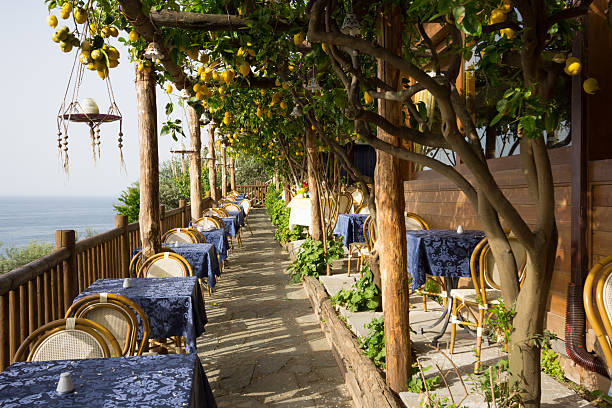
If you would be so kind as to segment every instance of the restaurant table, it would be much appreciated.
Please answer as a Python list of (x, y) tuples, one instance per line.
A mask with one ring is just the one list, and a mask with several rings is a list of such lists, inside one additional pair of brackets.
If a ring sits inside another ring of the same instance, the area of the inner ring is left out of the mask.
[(290, 202), (286, 207), (290, 209), (289, 222), (289, 227), (292, 231), (294, 225), (299, 225), (303, 226), (310, 227), (311, 221), (311, 210), (310, 199), (296, 196)]
[(450, 291), (456, 288), (460, 277), (471, 278), (470, 263), (470, 257), (475, 247), (485, 236), (484, 231), (474, 230), (467, 230), (462, 233), (458, 233), (453, 230), (425, 230), (423, 231), (407, 231), (406, 235), (407, 241), (407, 269), (412, 278), (412, 290), (416, 290), (425, 283), (426, 275), (443, 277), (446, 281), (447, 297), (447, 306), (441, 317), (431, 325), (419, 328), (420, 332), (433, 327), (444, 321), (443, 329), (431, 340), (434, 347), (446, 330), (450, 317), (452, 305)]
[(226, 210), (230, 216), (235, 217), (237, 218), (238, 224), (238, 225), (243, 226), (245, 225), (245, 214), (243, 208), (242, 210), (242, 207), (240, 211), (234, 211), (227, 209)]
[[(210, 386), (200, 361), (196, 354), (175, 354), (173, 355), (162, 355), (140, 356), (14, 363), (0, 374), (0, 406), (4, 408), (29, 407), (78, 408), (86, 407), (99, 408), (129, 407), (133, 408), (168, 407), (214, 408), (217, 406)], [(60, 374), (70, 371), (75, 391), (67, 394), (57, 394), (56, 389)]]
[[(96, 281), (77, 296), (76, 300), (88, 295), (100, 293), (112, 293), (120, 295), (132, 300), (140, 306), (148, 317), (150, 327), (149, 338), (156, 339), (177, 336), (184, 336), (186, 340), (187, 353), (196, 353), (196, 340), (205, 330), (204, 326), (207, 322), (207, 317), (200, 287), (197, 277), (169, 277), (165, 278), (149, 278), (131, 279), (131, 287), (123, 288), (123, 279), (100, 279)], [(142, 327), (139, 327), (139, 337), (142, 337)]]
[(226, 233), (227, 234), (233, 237), (236, 237), (240, 228), (240, 225), (238, 219), (236, 215), (228, 217), (221, 217), (221, 218), (225, 225), (225, 229)]
[(222, 262), (227, 258), (227, 254), (229, 247), (229, 243), (224, 229), (220, 228), (219, 229), (207, 230), (209, 231), (197, 229), (205, 238), (207, 243), (213, 244), (215, 246), (217, 253), (219, 257), (219, 261)]
[(347, 247), (354, 242), (365, 242), (365, 237), (363, 231), (363, 226), (369, 214), (339, 214), (337, 222), (334, 230), (333, 235), (342, 237), (343, 244)]
[(168, 247), (176, 253), (184, 257), (192, 267), (193, 275), (199, 278), (207, 278), (207, 283), (212, 290), (217, 282), (215, 276), (220, 276), (221, 273), (216, 248), (212, 243), (181, 243), (177, 246), (170, 244)]

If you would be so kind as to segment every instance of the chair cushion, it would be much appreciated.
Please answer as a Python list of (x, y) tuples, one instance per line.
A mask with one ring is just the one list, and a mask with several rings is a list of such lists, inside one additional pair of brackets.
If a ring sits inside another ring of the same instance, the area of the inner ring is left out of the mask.
[[(471, 288), (467, 288), (463, 289), (455, 289), (451, 290), (451, 297), (456, 298), (465, 302), (479, 303), (477, 298), (475, 289)], [(501, 291), (494, 289), (486, 289), (487, 304), (496, 304), (501, 297)]]

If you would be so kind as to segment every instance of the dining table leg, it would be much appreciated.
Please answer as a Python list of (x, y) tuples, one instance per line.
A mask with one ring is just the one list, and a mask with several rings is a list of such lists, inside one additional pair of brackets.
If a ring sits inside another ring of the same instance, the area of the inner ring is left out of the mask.
[(458, 283), (458, 278), (454, 277), (445, 277), (446, 284), (447, 298), (446, 307), (439, 319), (431, 325), (423, 326), (419, 327), (418, 330), (421, 335), (424, 333), (425, 329), (430, 329), (434, 327), (443, 322), (443, 326), (436, 336), (431, 341), (432, 346), (436, 347), (439, 339), (443, 336), (448, 326), (449, 321), (450, 321), (452, 305), (451, 291), (457, 287)]

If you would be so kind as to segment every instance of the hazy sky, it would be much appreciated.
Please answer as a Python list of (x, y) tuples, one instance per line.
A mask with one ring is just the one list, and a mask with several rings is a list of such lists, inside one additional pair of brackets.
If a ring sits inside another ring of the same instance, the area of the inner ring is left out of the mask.
[[(66, 178), (58, 160), (56, 116), (67, 85), (75, 50), (68, 54), (62, 53), (58, 45), (51, 40), (53, 29), (46, 24), (47, 9), (42, 0), (24, 0), (16, 2), (0, 1), (0, 15), (5, 16), (0, 27), (0, 49), (2, 53), (0, 68), (1, 87), (0, 110), (0, 172), (3, 176), (0, 181), (0, 196), (26, 195), (89, 196), (115, 196), (129, 184), (138, 179), (138, 158), (137, 115), (134, 85), (134, 67), (129, 61), (126, 48), (114, 38), (112, 42), (121, 53), (120, 65), (111, 71), (111, 79), (117, 104), (123, 116), (124, 145), (123, 149), (127, 173), (121, 170), (117, 145), (118, 122), (101, 126), (101, 159), (94, 166), (89, 141), (89, 128), (84, 124), (71, 124), (69, 130), (70, 175)], [(103, 113), (108, 109), (109, 103), (104, 83), (95, 72), (85, 70), (80, 97), (94, 97)], [(159, 140), (159, 154), (160, 162), (171, 157), (169, 150), (177, 145), (169, 136), (161, 136)], [(165, 119), (163, 109), (168, 100), (167, 94), (158, 87), (158, 124)]]

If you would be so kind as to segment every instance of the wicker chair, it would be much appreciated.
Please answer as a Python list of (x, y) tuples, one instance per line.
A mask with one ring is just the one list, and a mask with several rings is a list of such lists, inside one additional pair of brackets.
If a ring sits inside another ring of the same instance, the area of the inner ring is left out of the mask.
[(367, 204), (364, 203), (355, 207), (354, 213), (357, 214), (370, 214), (369, 208)]
[(351, 194), (349, 193), (344, 193), (342, 192), (337, 195), (336, 201), (337, 203), (337, 213), (340, 214), (346, 214), (350, 213), (353, 206), (353, 199)]
[(192, 276), (193, 272), (191, 266), (185, 258), (178, 254), (171, 252), (162, 252), (149, 257), (142, 265), (138, 272), (138, 277), (152, 278), (161, 277), (171, 277)]
[(351, 192), (351, 194), (353, 201), (354, 206), (357, 207), (363, 204), (364, 199), (364, 195), (363, 191), (360, 186), (356, 188), (356, 189)]
[[(65, 318), (74, 317), (87, 319), (95, 322), (108, 329), (122, 346), (122, 356), (137, 355), (141, 355), (148, 339), (149, 327), (148, 318), (138, 304), (129, 299), (119, 295), (110, 293), (100, 293), (86, 296), (80, 299), (71, 305), (67, 312)], [(143, 326), (143, 336), (140, 344), (137, 348), (137, 338), (139, 325), (137, 316), (140, 316)]]
[(195, 228), (188, 228), (187, 230), (193, 235), (195, 236), (198, 241), (198, 243), (207, 243), (205, 236), (199, 231)]
[[(450, 293), (452, 300), (451, 325), (451, 337), (449, 352), (453, 353), (455, 341), (457, 324), (476, 328), (476, 360), (473, 372), (478, 373), (480, 365), (480, 357), (482, 340), (486, 317), (485, 314), (489, 307), (498, 303), (501, 296), (501, 281), (498, 269), (495, 263), (487, 238), (483, 238), (475, 248), (470, 259), (470, 269), (474, 288), (453, 289)], [(520, 285), (524, 281), (527, 256), (524, 246), (514, 237), (508, 238), (517, 265), (517, 269)], [(458, 321), (458, 315), (463, 309), (472, 319)], [(477, 317), (472, 310), (477, 308), (478, 312)], [(476, 267), (477, 261), (479, 266), (478, 271)]]
[(248, 221), (248, 216), (252, 207), (251, 201), (247, 199), (244, 199), (240, 201), (239, 206), (244, 210), (245, 218), (244, 217), (245, 224), (249, 231), (252, 237), (253, 233)]
[(205, 216), (200, 218), (193, 222), (193, 226), (202, 230), (203, 231), (209, 231), (217, 229), (223, 229), (224, 225), (223, 221), (217, 216)]
[(612, 254), (598, 262), (590, 271), (584, 284), (583, 297), (584, 306), (588, 322), (593, 329), (607, 364), (609, 373), (612, 366), (612, 347), (610, 342), (612, 337)]
[[(358, 254), (357, 270), (360, 271), (360, 278), (362, 275), (361, 269), (365, 262), (372, 252), (376, 241), (376, 229), (371, 216), (368, 216), (365, 221), (363, 225), (363, 232), (366, 242), (364, 243), (352, 243), (349, 249), (349, 253), (351, 253), (351, 250), (356, 250)], [(350, 265), (350, 258), (349, 263)], [(350, 277), (350, 271), (349, 274)]]
[(30, 334), (19, 347), (13, 358), (13, 362), (32, 361), (68, 360), (94, 358), (118, 357), (122, 355), (121, 348), (111, 332), (99, 324), (90, 320), (78, 318), (67, 318), (53, 321), (42, 326)]
[[(141, 266), (142, 256), (142, 250), (139, 250), (132, 258), (130, 262), (128, 270), (129, 270), (130, 274), (134, 271), (135, 276), (138, 276), (138, 272)], [(161, 248), (161, 252), (174, 252), (173, 250), (167, 247), (163, 246)]]
[(203, 212), (202, 216), (211, 216), (224, 217), (228, 217), (229, 215), (225, 209), (221, 208), (208, 208)]
[(182, 228), (175, 228), (166, 232), (162, 237), (162, 243), (196, 243), (199, 241), (199, 237), (193, 233), (190, 229)]

